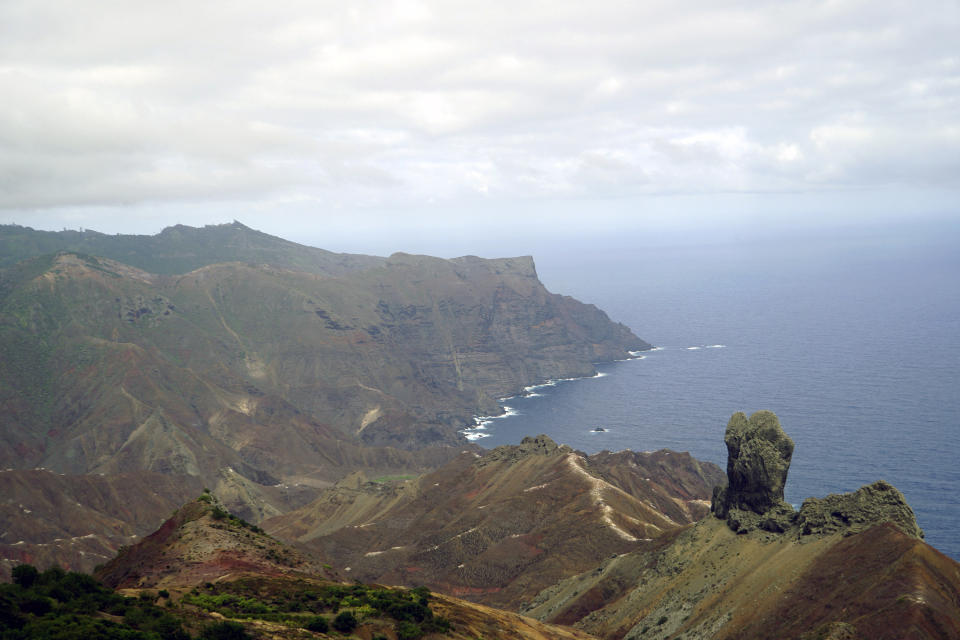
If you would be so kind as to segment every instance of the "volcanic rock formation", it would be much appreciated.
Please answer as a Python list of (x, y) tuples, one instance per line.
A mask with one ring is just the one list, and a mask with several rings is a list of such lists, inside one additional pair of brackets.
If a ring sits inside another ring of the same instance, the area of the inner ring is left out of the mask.
[(798, 513), (783, 501), (783, 490), (793, 446), (774, 414), (764, 411), (752, 415), (734, 414), (724, 437), (729, 450), (728, 485), (714, 490), (712, 509), (715, 516), (665, 533), (641, 549), (604, 559), (597, 568), (558, 582), (535, 596), (520, 612), (548, 622), (571, 625), (607, 640), (687, 638), (725, 640), (748, 638), (933, 640), (960, 637), (960, 565), (923, 542), (922, 533), (901, 493), (882, 480), (850, 493), (806, 500)]
[(710, 511), (718, 518), (725, 519), (733, 532), (744, 533), (759, 530), (775, 533), (790, 532), (798, 536), (826, 535), (842, 531), (847, 535), (865, 530), (876, 524), (891, 522), (907, 535), (923, 539), (923, 532), (916, 523), (914, 514), (901, 493), (891, 485), (881, 480), (850, 493), (840, 495), (832, 494), (822, 499), (808, 498), (797, 513), (784, 499), (784, 488), (794, 447), (794, 443), (782, 428), (776, 415), (769, 411), (758, 411), (748, 418), (742, 411), (733, 415), (726, 428), (725, 441), (728, 450), (727, 485), (715, 487)]
[(711, 509), (718, 518), (726, 518), (732, 530), (745, 532), (757, 527), (781, 533), (794, 510), (784, 501), (784, 488), (795, 443), (783, 430), (776, 415), (769, 411), (758, 411), (747, 418), (743, 412), (735, 413), (728, 423), (724, 439), (728, 450), (727, 487), (715, 487)]

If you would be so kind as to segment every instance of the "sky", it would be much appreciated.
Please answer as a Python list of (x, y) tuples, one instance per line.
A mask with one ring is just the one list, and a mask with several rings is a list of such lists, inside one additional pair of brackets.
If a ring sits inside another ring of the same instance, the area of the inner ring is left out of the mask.
[(87, 228), (109, 233), (154, 233), (171, 224), (205, 225), (237, 220), (263, 231), (328, 248), (374, 252), (447, 243), (468, 249), (508, 235), (516, 242), (546, 234), (576, 238), (586, 234), (646, 235), (761, 228), (872, 224), (916, 218), (960, 218), (960, 10), (957, 0), (753, 2), (565, 1), (260, 1), (2, 0), (0, 9), (0, 221), (54, 230)]

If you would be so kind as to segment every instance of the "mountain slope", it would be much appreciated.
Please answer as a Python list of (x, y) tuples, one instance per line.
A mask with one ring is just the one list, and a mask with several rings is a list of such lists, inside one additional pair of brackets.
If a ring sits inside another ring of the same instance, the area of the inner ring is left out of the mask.
[(274, 535), (301, 543), (324, 554), (359, 579), (397, 584), (424, 584), (436, 590), (512, 609), (546, 586), (599, 563), (604, 558), (648, 546), (656, 537), (707, 514), (707, 497), (722, 474), (716, 466), (694, 461), (688, 454), (620, 452), (586, 456), (541, 436), (525, 439), (522, 445), (499, 447), (483, 456), (467, 451), (437, 471), (415, 480), (394, 484), (366, 483), (356, 476), (324, 492), (317, 500), (299, 509), (264, 522), (264, 527)]
[[(313, 250), (232, 224), (219, 228), (169, 230), (142, 246), (159, 245), (157, 257), (172, 269), (184, 252), (205, 258), (201, 250), (226, 236), (221, 255), (260, 260), (233, 249), (270, 249), (269, 263), (243, 261), (208, 265), (180, 275), (160, 275), (111, 259), (69, 252), (30, 258), (0, 272), (0, 439), (0, 468), (23, 470), (41, 467), (73, 476), (146, 472), (196, 478), (190, 482), (213, 488), (230, 509), (255, 522), (287, 510), (313, 487), (324, 487), (355, 469), (374, 475), (418, 474), (443, 464), (467, 445), (459, 431), (472, 423), (472, 415), (499, 411), (495, 399), (547, 378), (592, 374), (594, 361), (619, 358), (648, 345), (594, 307), (545, 291), (529, 258), (444, 260), (399, 254), (387, 259), (331, 258), (340, 268), (301, 267)], [(117, 506), (86, 504), (91, 511), (89, 532), (61, 526), (73, 536), (93, 534), (117, 544), (109, 523)], [(68, 554), (58, 558), (89, 570), (93, 563)], [(152, 514), (160, 518), (185, 496), (181, 494)], [(16, 527), (29, 527), (30, 513), (18, 510)], [(48, 544), (42, 535), (23, 544)], [(146, 533), (141, 523), (125, 535)]]
[[(4, 274), (4, 294), (0, 302), (0, 340), (8, 355), (0, 365), (0, 405), (11, 418), (3, 423), (7, 440), (18, 444), (1, 462), (10, 465), (43, 465), (70, 472), (143, 468), (195, 475), (199, 469), (231, 466), (252, 479), (260, 469), (266, 482), (292, 470), (303, 471), (339, 441), (416, 446), (457, 442), (457, 429), (468, 425), (474, 413), (498, 411), (494, 398), (549, 377), (591, 374), (593, 360), (609, 360), (646, 345), (593, 307), (545, 292), (528, 260), (436, 259), (396, 255), (382, 267), (339, 278), (237, 263), (209, 266), (181, 277), (161, 277), (112, 261), (70, 253)], [(271, 422), (283, 429), (264, 441), (260, 425)]]
[(74, 476), (57, 474), (44, 470), (11, 470), (0, 471), (0, 523), (0, 580), (8, 579), (13, 566), (24, 563), (46, 567), (58, 564), (69, 570), (89, 570), (111, 558), (120, 546), (130, 544), (152, 531), (181, 503), (200, 492), (202, 485), (198, 478), (146, 472), (105, 476), (93, 475)]
[[(728, 470), (729, 487), (714, 494), (713, 508), (715, 516), (659, 538), (650, 548), (606, 560), (598, 571), (580, 574), (541, 592), (522, 612), (547, 621), (574, 625), (603, 638), (708, 638), (720, 640), (741, 638), (926, 639), (960, 637), (960, 565), (925, 544), (901, 493), (882, 481), (852, 493), (807, 500), (798, 513), (775, 499), (756, 499), (762, 494), (775, 497), (782, 489), (793, 445), (777, 450), (768, 443), (784, 441), (774, 414), (760, 411), (748, 420), (742, 414), (734, 415), (726, 435), (731, 454)], [(740, 429), (766, 429), (766, 435), (739, 440)], [(772, 459), (785, 453), (786, 466)]]
[[(401, 626), (407, 638), (417, 638), (432, 627), (436, 632), (428, 636), (467, 640), (483, 637), (528, 640), (590, 640), (589, 634), (418, 589), (410, 591), (356, 583), (342, 584), (334, 570), (302, 552), (285, 545), (224, 511), (210, 494), (205, 493), (177, 510), (158, 530), (125, 550), (97, 571), (97, 577), (110, 587), (153, 596), (162, 588), (169, 599), (168, 611), (185, 618), (194, 628), (206, 619), (237, 618), (257, 637), (286, 638), (319, 637), (302, 630), (319, 615), (331, 622), (335, 613), (351, 612), (356, 620), (360, 637), (369, 638), (378, 634), (392, 638), (400, 637)], [(342, 637), (339, 633), (322, 631), (325, 626), (315, 628), (320, 637)]]
[(302, 573), (330, 579), (337, 577), (334, 571), (325, 568), (321, 561), (306, 556), (266, 535), (258, 528), (228, 513), (210, 493), (204, 493), (197, 499), (187, 503), (179, 509), (154, 532), (134, 545), (121, 550), (117, 556), (97, 570), (96, 577), (112, 588), (141, 588), (190, 587), (202, 583), (250, 574), (272, 576)]

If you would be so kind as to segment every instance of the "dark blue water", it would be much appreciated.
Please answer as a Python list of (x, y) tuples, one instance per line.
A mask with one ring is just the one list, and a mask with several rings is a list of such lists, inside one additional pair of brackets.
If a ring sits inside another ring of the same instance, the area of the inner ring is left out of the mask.
[[(931, 545), (960, 560), (960, 427), (960, 233), (946, 225), (931, 232), (905, 229), (791, 238), (763, 238), (725, 243), (646, 247), (643, 238), (621, 238), (595, 250), (556, 255), (548, 250), (537, 256), (538, 272), (549, 288), (596, 304), (659, 348), (640, 359), (599, 366), (603, 377), (561, 383), (538, 390), (537, 396), (504, 401), (517, 415), (492, 421), (478, 443), (487, 446), (518, 442), (525, 435), (543, 433), (584, 451), (671, 448), (725, 466), (726, 453), (722, 440), (726, 421), (734, 411), (774, 410), (796, 445), (786, 491), (788, 501), (798, 505), (805, 497), (852, 490), (881, 478), (903, 491)], [(598, 425), (609, 430), (601, 434), (589, 431)]]

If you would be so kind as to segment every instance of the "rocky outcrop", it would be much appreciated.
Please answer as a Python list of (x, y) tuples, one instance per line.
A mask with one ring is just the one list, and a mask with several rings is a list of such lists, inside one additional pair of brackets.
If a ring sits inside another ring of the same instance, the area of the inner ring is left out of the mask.
[(907, 503), (902, 493), (890, 484), (882, 480), (863, 487), (852, 493), (840, 494), (831, 494), (824, 498), (807, 498), (801, 507), (796, 521), (802, 535), (828, 535), (839, 532), (849, 535), (860, 532), (880, 522), (891, 522), (904, 533), (916, 538), (923, 538), (924, 534), (917, 524), (912, 510)]
[(798, 537), (825, 536), (840, 532), (848, 535), (863, 531), (875, 525), (891, 522), (907, 535), (922, 539), (923, 533), (916, 523), (914, 514), (901, 493), (891, 485), (881, 480), (846, 494), (832, 494), (822, 499), (808, 498), (798, 513), (784, 501), (784, 488), (794, 447), (794, 443), (782, 428), (776, 415), (769, 411), (758, 411), (748, 418), (740, 411), (731, 417), (725, 433), (725, 442), (728, 450), (727, 485), (715, 487), (710, 509), (717, 518), (724, 519), (732, 530), (743, 534), (758, 530), (770, 533), (790, 533)]
[(525, 436), (519, 445), (503, 445), (492, 450), (474, 463), (478, 467), (483, 467), (496, 462), (514, 462), (529, 455), (541, 455), (545, 456), (569, 454), (574, 450), (566, 445), (559, 445), (544, 433), (535, 437)]
[(714, 516), (666, 533), (639, 550), (607, 558), (594, 569), (559, 582), (530, 599), (521, 612), (545, 621), (572, 625), (608, 640), (692, 638), (718, 640), (773, 638), (788, 640), (851, 640), (858, 638), (933, 640), (960, 637), (960, 565), (923, 542), (922, 533), (901, 493), (882, 480), (851, 493), (808, 499), (797, 513), (782, 498), (793, 446), (772, 412), (762, 411), (748, 418), (740, 412), (731, 418), (724, 437), (729, 451), (726, 486), (714, 490), (712, 508)]
[(784, 489), (794, 447), (794, 443), (783, 430), (776, 415), (769, 411), (758, 411), (747, 418), (743, 412), (735, 413), (728, 423), (724, 437), (728, 452), (727, 487), (717, 487), (714, 492), (711, 509), (718, 518), (726, 518), (732, 529), (745, 532), (758, 527), (770, 531), (783, 532), (788, 524), (794, 510), (784, 501)]

